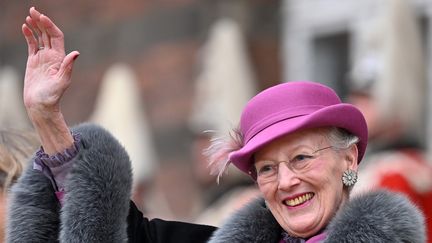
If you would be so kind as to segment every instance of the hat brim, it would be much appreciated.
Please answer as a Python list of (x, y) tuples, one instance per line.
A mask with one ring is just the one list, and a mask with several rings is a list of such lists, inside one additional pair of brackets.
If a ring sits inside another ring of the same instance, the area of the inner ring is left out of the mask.
[(267, 127), (258, 133), (253, 137), (240, 149), (229, 154), (230, 161), (238, 168), (246, 173), (250, 173), (250, 169), (253, 162), (253, 154), (259, 149), (265, 145), (278, 138), (304, 129), (312, 128), (327, 127), (329, 126), (342, 128), (359, 137), (360, 140), (358, 144), (358, 163), (360, 163), (366, 149), (368, 135), (366, 122), (362, 114), (357, 108), (352, 105), (344, 103), (325, 107), (310, 114), (286, 119), (278, 122)]

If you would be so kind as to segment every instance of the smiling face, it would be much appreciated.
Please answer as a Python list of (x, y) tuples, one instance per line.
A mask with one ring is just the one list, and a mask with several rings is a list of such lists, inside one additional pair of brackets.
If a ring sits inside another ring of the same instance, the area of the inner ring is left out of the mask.
[[(255, 153), (255, 167), (259, 170), (257, 182), (270, 210), (283, 229), (293, 236), (306, 238), (312, 236), (327, 225), (338, 209), (348, 198), (348, 190), (344, 187), (341, 179), (344, 171), (348, 169), (357, 170), (357, 149), (355, 145), (347, 149), (342, 149), (327, 148), (331, 145), (326, 135), (331, 129), (319, 128), (296, 132), (275, 140)], [(275, 176), (268, 176), (272, 169), (277, 171)], [(304, 161), (305, 165), (295, 165)], [(277, 164), (282, 161), (290, 161), (285, 163)]]

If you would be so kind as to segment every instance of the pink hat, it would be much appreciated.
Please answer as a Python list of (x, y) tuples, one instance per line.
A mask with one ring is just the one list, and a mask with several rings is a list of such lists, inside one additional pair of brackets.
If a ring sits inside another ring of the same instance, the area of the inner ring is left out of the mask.
[(358, 150), (358, 162), (360, 162), (364, 154), (367, 144), (367, 127), (366, 122), (361, 112), (351, 104), (343, 103), (334, 91), (330, 88), (318, 83), (306, 81), (298, 81), (284, 83), (274, 86), (263, 91), (251, 99), (247, 104), (242, 113), (240, 123), (240, 131), (243, 136), (243, 146), (238, 150), (234, 151), (229, 154), (229, 160), (237, 167), (246, 173), (250, 173), (250, 169), (253, 162), (253, 154), (259, 149), (270, 142), (280, 137), (303, 129), (330, 126), (342, 128), (359, 137)]

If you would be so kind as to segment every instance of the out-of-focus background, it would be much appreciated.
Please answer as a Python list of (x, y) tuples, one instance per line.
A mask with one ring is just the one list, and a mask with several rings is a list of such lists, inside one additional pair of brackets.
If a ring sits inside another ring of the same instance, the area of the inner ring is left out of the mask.
[(236, 126), (242, 108), (248, 99), (262, 89), (281, 82), (293, 80), (311, 80), (332, 86), (346, 102), (354, 102), (352, 94), (373, 95), (379, 99), (380, 112), (389, 120), (396, 121), (395, 129), (410, 124), (404, 133), (420, 147), (430, 152), (431, 122), (428, 95), (431, 91), (430, 62), (432, 2), (424, 0), (234, 0), (174, 0), (152, 1), (124, 0), (92, 1), (41, 0), (37, 1), (0, 1), (0, 126), (30, 126), (23, 110), (21, 92), (27, 52), (25, 41), (21, 34), (21, 26), (32, 5), (48, 16), (64, 31), (67, 51), (79, 50), (81, 54), (74, 67), (73, 82), (62, 103), (64, 115), (70, 125), (87, 121), (98, 122), (113, 132), (125, 146), (131, 156), (134, 168), (134, 200), (151, 217), (155, 216), (168, 219), (193, 220), (202, 217), (207, 205), (214, 203), (232, 188), (248, 188), (253, 182), (233, 170), (216, 185), (216, 178), (208, 175), (205, 159), (201, 152), (209, 143), (210, 130), (226, 132)]

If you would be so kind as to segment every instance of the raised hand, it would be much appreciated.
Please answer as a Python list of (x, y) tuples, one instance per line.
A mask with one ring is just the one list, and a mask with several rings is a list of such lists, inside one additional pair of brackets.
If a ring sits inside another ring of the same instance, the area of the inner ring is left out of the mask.
[(64, 36), (61, 30), (46, 16), (42, 14), (32, 7), (29, 12), (22, 27), (22, 32), (27, 42), (28, 48), (28, 57), (25, 76), (23, 98), (29, 117), (38, 133), (45, 151), (49, 154), (53, 154), (61, 152), (70, 147), (73, 143), (73, 139), (70, 133), (67, 125), (60, 110), (60, 101), (65, 91), (70, 86), (72, 69), (74, 61), (78, 56), (80, 52), (74, 51), (65, 56), (64, 43)]
[(74, 60), (78, 57), (79, 53), (75, 50), (66, 56), (64, 48), (64, 37), (62, 31), (46, 16), (40, 13), (33, 7), (29, 9), (30, 15), (26, 17), (25, 23), (22, 27), (22, 31), (27, 42), (28, 48), (28, 57), (25, 78), (24, 94), (23, 96), (25, 104), (30, 113), (34, 110), (38, 112), (55, 112), (59, 111), (59, 102), (65, 90), (69, 87), (71, 78), (71, 73)]

